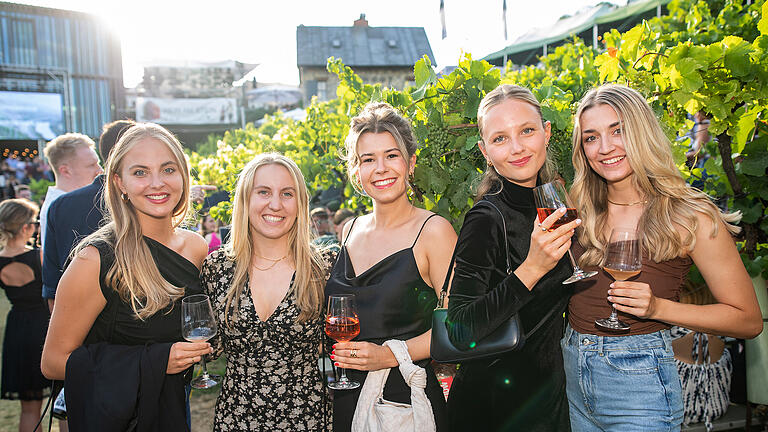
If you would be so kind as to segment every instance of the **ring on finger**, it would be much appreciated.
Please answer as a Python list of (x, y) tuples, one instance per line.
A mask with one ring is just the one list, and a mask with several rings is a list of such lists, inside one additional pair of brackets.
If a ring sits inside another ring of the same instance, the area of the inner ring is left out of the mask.
[(539, 223), (539, 228), (540, 228), (542, 232), (546, 232), (548, 229), (542, 225), (540, 224)]
[(356, 349), (352, 349), (351, 352), (350, 356), (353, 358), (357, 358), (358, 357), (357, 352), (357, 350)]

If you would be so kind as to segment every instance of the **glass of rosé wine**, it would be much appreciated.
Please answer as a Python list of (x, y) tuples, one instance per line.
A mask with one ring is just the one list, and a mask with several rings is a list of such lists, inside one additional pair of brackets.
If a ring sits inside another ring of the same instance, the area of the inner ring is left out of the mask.
[[(355, 296), (352, 294), (344, 295), (332, 295), (328, 297), (327, 312), (325, 318), (325, 333), (331, 338), (339, 342), (346, 342), (351, 340), (357, 336), (360, 332), (360, 326), (355, 304)], [(341, 372), (341, 376), (339, 380), (329, 384), (328, 387), (335, 390), (346, 390), (358, 388), (361, 384), (355, 381), (351, 381), (347, 378), (345, 368), (340, 368)]]

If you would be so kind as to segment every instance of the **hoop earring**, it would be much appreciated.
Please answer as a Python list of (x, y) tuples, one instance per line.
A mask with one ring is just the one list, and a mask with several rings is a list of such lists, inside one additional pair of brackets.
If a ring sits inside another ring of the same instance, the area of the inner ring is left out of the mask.
[(126, 202), (130, 201), (129, 200), (129, 199), (126, 193), (121, 193), (121, 199)]

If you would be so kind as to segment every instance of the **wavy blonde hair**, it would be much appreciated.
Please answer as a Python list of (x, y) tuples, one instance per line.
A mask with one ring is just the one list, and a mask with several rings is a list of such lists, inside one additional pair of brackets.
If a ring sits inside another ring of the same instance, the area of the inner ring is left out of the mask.
[(38, 214), (39, 208), (35, 203), (25, 199), (8, 199), (0, 202), (0, 249), (4, 249), (9, 241), (19, 235), (21, 230), (26, 224), (33, 223)]
[[(482, 137), (485, 117), (490, 110), (492, 108), (507, 100), (518, 100), (532, 105), (536, 110), (541, 118), (542, 126), (546, 125), (547, 121), (543, 118), (540, 103), (529, 89), (520, 86), (508, 84), (502, 84), (486, 94), (479, 104), (477, 116), (477, 121), (480, 138), (480, 143), (484, 144)], [(500, 176), (494, 167), (486, 167), (485, 171), (478, 185), (475, 200), (480, 200), (483, 196), (496, 187), (498, 187), (500, 192), (503, 183)], [(541, 183), (546, 183), (553, 180), (556, 175), (556, 166), (553, 160), (547, 151), (544, 165), (540, 168), (538, 176)]]
[(239, 300), (247, 283), (250, 266), (254, 255), (252, 245), (253, 241), (249, 213), (249, 205), (254, 185), (255, 174), (259, 168), (268, 165), (282, 165), (291, 175), (295, 184), (298, 208), (296, 221), (288, 233), (291, 256), (295, 264), (295, 276), (293, 284), (295, 291), (297, 305), (301, 311), (297, 322), (303, 322), (320, 316), (323, 301), (324, 277), (324, 267), (322, 258), (311, 242), (311, 235), (309, 211), (309, 197), (304, 178), (296, 163), (286, 156), (275, 153), (260, 154), (246, 165), (238, 176), (233, 205), (231, 231), (229, 239), (224, 248), (226, 257), (233, 262), (235, 267), (232, 285), (226, 294), (225, 313), (225, 320), (228, 325), (230, 313), (236, 320)]
[(120, 177), (125, 156), (138, 143), (146, 139), (154, 139), (165, 145), (171, 152), (179, 168), (183, 183), (181, 198), (172, 211), (171, 220), (174, 228), (180, 226), (188, 216), (189, 208), (189, 166), (181, 145), (174, 135), (160, 125), (149, 123), (137, 123), (124, 133), (110, 153), (106, 168), (106, 183), (104, 198), (108, 212), (106, 225), (84, 239), (72, 253), (76, 254), (97, 241), (106, 243), (113, 247), (115, 260), (106, 275), (106, 283), (118, 292), (121, 298), (129, 304), (138, 318), (143, 320), (168, 306), (184, 295), (184, 287), (176, 287), (163, 278), (143, 237), (143, 233), (136, 210), (130, 201), (122, 199), (116, 178)]
[[(590, 166), (585, 154), (582, 141), (581, 115), (585, 111), (599, 105), (608, 105), (615, 111), (622, 125), (622, 137), (628, 163), (632, 169), (632, 184), (648, 202), (638, 224), (637, 231), (641, 234), (644, 250), (656, 263), (682, 256), (695, 247), (695, 235), (698, 225), (697, 213), (702, 213), (709, 217), (713, 224), (711, 235), (717, 235), (718, 221), (722, 221), (731, 234), (737, 234), (740, 229), (733, 224), (740, 220), (740, 213), (723, 214), (712, 202), (709, 196), (686, 184), (674, 162), (671, 150), (671, 143), (663, 131), (653, 111), (645, 99), (636, 91), (623, 85), (607, 84), (589, 91), (581, 100), (576, 113), (572, 140), (573, 150), (572, 159), (575, 175), (570, 194), (577, 204), (579, 214), (583, 222), (582, 229), (578, 231), (578, 240), (587, 249), (580, 259), (580, 265), (596, 265), (601, 262), (607, 234), (601, 228), (607, 223), (607, 183)], [(685, 229), (685, 235), (680, 235), (679, 228)]]

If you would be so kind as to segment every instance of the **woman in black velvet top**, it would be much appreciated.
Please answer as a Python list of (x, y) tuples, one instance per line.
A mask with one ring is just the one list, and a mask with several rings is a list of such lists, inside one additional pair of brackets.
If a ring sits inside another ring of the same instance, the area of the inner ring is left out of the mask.
[[(448, 308), (449, 336), (457, 347), (467, 347), (483, 338), (516, 313), (520, 314), (524, 331), (529, 331), (551, 311), (556, 309), (527, 341), (521, 350), (501, 355), (494, 359), (465, 362), (460, 367), (451, 389), (448, 401), (449, 423), (454, 431), (480, 430), (487, 431), (540, 431), (569, 430), (568, 404), (565, 394), (565, 382), (559, 342), (564, 330), (563, 315), (571, 292), (562, 283), (571, 272), (567, 258), (563, 258), (571, 243), (571, 237), (580, 220), (573, 221), (551, 232), (546, 231), (563, 213), (556, 212), (539, 224), (533, 196), (533, 186), (551, 180), (554, 170), (546, 158), (551, 124), (543, 120), (538, 102), (529, 90), (514, 85), (502, 85), (487, 94), (479, 106), (478, 123), (481, 139), (478, 145), (489, 165), (477, 194), (478, 201), (466, 216), (459, 236)], [(506, 238), (511, 272), (507, 275)]]

